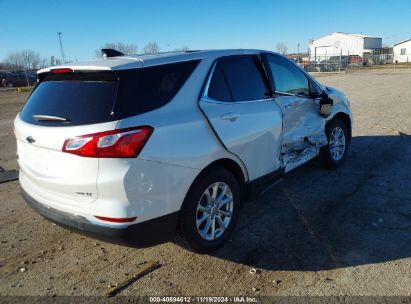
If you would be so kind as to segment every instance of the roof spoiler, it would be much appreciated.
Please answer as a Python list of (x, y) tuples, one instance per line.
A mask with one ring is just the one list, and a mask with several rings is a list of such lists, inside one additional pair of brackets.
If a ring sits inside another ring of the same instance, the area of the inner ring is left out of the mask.
[(114, 49), (101, 49), (102, 57), (105, 58), (121, 56), (124, 56), (125, 54), (121, 52)]

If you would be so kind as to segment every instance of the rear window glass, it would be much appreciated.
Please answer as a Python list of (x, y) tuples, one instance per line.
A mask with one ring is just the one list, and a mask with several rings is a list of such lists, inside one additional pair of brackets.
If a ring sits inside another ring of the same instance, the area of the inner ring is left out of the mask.
[[(104, 122), (114, 120), (111, 114), (116, 94), (118, 82), (114, 81), (90, 81), (68, 80), (58, 81), (54, 80), (41, 82), (32, 93), (22, 110), (20, 116), (22, 120), (28, 123), (39, 125), (50, 125), (55, 126), (72, 125), (91, 124)], [(51, 119), (37, 120), (32, 116), (36, 115), (48, 116), (66, 119), (66, 122), (56, 121)]]
[(222, 59), (220, 63), (227, 79), (230, 90), (234, 101), (250, 101), (268, 98), (267, 88), (262, 75), (257, 66), (258, 62), (254, 56), (233, 56)]
[(117, 72), (120, 79), (119, 89), (114, 111), (115, 115), (120, 119), (144, 113), (158, 108), (163, 106), (173, 99), (177, 93), (187, 80), (198, 64), (199, 60), (182, 62), (139, 69), (130, 69)]
[[(20, 116), (23, 121), (37, 125), (58, 126), (90, 124), (107, 122), (137, 115), (159, 108), (171, 101), (189, 77), (200, 61), (196, 60), (145, 68), (124, 70), (109, 72), (90, 72), (62, 74), (53, 74), (42, 77), (41, 81), (31, 95), (22, 110)], [(64, 118), (65, 122), (53, 120), (53, 118)], [(43, 118), (51, 115), (52, 119)]]

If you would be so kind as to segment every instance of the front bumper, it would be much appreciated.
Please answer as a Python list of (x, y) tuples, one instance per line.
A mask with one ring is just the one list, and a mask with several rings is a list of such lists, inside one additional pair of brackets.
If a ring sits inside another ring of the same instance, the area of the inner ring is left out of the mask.
[(172, 213), (150, 220), (136, 224), (120, 228), (114, 228), (95, 224), (87, 221), (84, 217), (64, 212), (44, 205), (38, 202), (34, 199), (21, 188), (23, 197), (29, 206), (38, 213), (47, 219), (61, 226), (74, 231), (100, 240), (131, 247), (148, 247), (172, 240), (175, 235), (179, 211)]

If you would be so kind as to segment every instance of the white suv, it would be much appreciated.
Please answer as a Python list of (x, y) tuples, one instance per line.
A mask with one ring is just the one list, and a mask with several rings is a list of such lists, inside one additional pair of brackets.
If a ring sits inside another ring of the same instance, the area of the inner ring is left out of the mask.
[(242, 203), (248, 196), (260, 193), (275, 183), (287, 172), (319, 155), (326, 166), (333, 168), (340, 166), (345, 160), (351, 137), (351, 115), (347, 97), (339, 91), (322, 85), (288, 59), (276, 53), (258, 50), (220, 50), (165, 53), (155, 55), (115, 56), (120, 54), (107, 50), (105, 58), (97, 60), (43, 69), (38, 72), (39, 82), (15, 120), (15, 126), (22, 193), (28, 204), (41, 215), (59, 224), (105, 240), (131, 246), (147, 246), (173, 239), (177, 233), (188, 247), (197, 252), (211, 251), (222, 245), (231, 234)]

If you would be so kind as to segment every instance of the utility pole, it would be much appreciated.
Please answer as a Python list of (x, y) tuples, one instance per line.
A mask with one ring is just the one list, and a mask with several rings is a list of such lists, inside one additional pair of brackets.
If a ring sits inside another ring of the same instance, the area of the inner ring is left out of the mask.
[(300, 42), (298, 42), (298, 49), (297, 53), (299, 54), (300, 53), (299, 48), (300, 50)]
[(64, 54), (62, 41), (61, 37), (62, 33), (60, 32), (57, 33), (59, 37), (60, 46), (62, 61), (63, 65), (65, 63), (65, 59)]

